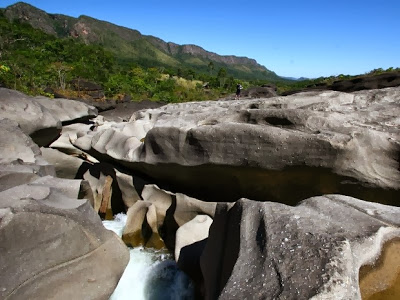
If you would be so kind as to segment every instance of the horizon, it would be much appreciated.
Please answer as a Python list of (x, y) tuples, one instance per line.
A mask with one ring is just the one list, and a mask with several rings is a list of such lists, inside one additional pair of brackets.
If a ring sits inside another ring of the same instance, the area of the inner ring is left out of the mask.
[[(115, 1), (111, 4), (107, 2), (91, 1), (80, 2), (73, 0), (63, 3), (54, 3), (55, 1), (7, 1), (0, 1), (2, 9), (18, 2), (24, 2), (52, 14), (62, 14), (74, 17), (85, 15), (139, 31), (142, 35), (152, 35), (165, 41), (180, 44), (193, 44), (220, 55), (232, 55), (254, 59), (260, 64), (282, 77), (304, 78), (313, 78), (335, 76), (340, 74), (349, 75), (359, 75), (378, 68), (400, 67), (400, 41), (395, 37), (400, 35), (400, 28), (397, 14), (400, 10), (400, 3), (390, 0), (383, 4), (370, 1), (354, 1), (350, 3), (340, 0), (333, 3), (321, 3), (314, 0), (309, 1), (305, 4), (290, 0), (278, 3), (267, 3), (259, 1), (246, 2), (247, 6), (235, 4), (239, 1), (202, 2), (210, 5), (197, 6), (193, 3), (180, 3), (174, 0), (167, 3), (159, 3), (153, 0), (138, 4), (134, 4), (124, 0)], [(248, 10), (249, 4), (258, 9)], [(274, 13), (285, 10), (282, 16)]]

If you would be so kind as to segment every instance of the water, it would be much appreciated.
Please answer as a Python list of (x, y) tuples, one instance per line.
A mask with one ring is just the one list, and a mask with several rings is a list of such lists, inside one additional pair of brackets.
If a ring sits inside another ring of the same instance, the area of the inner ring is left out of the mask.
[[(120, 280), (116, 289), (109, 300), (163, 300), (194, 299), (194, 288), (189, 278), (183, 272), (179, 270), (171, 255), (165, 250), (158, 250), (140, 247), (130, 248), (130, 260)], [(121, 237), (126, 221), (126, 215), (122, 214), (118, 214), (113, 221), (103, 221), (103, 225), (108, 229), (113, 231)]]

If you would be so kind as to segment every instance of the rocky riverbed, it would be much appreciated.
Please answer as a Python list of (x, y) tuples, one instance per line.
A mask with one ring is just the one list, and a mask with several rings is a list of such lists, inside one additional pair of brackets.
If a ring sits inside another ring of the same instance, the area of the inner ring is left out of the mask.
[[(310, 91), (292, 95), (234, 101), (213, 101), (173, 104), (134, 111), (129, 118), (108, 112), (100, 116), (94, 107), (73, 100), (30, 97), (18, 92), (0, 88), (0, 298), (5, 299), (78, 299), (108, 299), (113, 292), (129, 260), (128, 246), (167, 249), (173, 254), (178, 265), (195, 283), (197, 297), (207, 299), (384, 299), (398, 299), (400, 271), (399, 243), (400, 234), (400, 86), (348, 93), (336, 91)], [(101, 219), (113, 219), (119, 212), (127, 215), (121, 238), (103, 227)]]

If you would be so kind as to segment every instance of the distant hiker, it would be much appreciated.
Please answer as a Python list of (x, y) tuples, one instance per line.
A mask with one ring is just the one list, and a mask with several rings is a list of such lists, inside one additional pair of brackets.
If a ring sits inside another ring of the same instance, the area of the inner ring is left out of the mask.
[(242, 84), (237, 84), (236, 89), (236, 94), (235, 99), (237, 99), (235, 100), (240, 99), (241, 90), (244, 88), (240, 85)]

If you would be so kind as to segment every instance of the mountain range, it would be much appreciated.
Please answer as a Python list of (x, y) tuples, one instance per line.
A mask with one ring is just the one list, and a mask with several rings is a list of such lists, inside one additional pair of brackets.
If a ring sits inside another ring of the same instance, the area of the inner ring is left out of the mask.
[(18, 20), (29, 24), (33, 27), (60, 38), (72, 37), (87, 44), (98, 44), (114, 54), (118, 61), (122, 63), (136, 63), (143, 66), (155, 66), (159, 67), (192, 69), (198, 72), (212, 72), (224, 68), (229, 76), (242, 79), (258, 79), (281, 80), (282, 78), (253, 59), (245, 57), (240, 57), (231, 55), (225, 56), (208, 51), (197, 45), (180, 45), (170, 42), (166, 42), (156, 37), (142, 34), (138, 31), (83, 15), (76, 18), (60, 14), (51, 14), (23, 2), (19, 2), (1, 10), (9, 20)]

